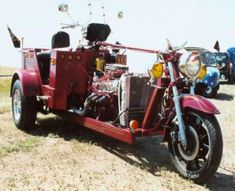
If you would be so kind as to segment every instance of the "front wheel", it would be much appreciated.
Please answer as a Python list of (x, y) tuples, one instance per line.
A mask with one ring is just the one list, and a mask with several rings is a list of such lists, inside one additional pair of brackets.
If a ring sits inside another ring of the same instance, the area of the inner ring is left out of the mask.
[(37, 112), (36, 105), (36, 101), (35, 97), (31, 97), (23, 96), (22, 92), (22, 88), (21, 84), (19, 80), (16, 80), (13, 86), (12, 93), (12, 112), (15, 125), (20, 129), (24, 129), (24, 130), (32, 128), (35, 124)]
[(218, 87), (215, 87), (207, 86), (203, 92), (203, 96), (207, 98), (215, 98), (217, 94), (218, 90)]
[[(214, 115), (193, 111), (189, 111), (184, 114), (185, 129), (186, 131), (187, 146), (185, 147), (178, 142), (176, 138), (171, 137), (168, 142), (168, 146), (170, 153), (170, 157), (174, 165), (179, 172), (182, 176), (191, 180), (197, 183), (203, 183), (211, 177), (217, 170), (219, 166), (222, 157), (223, 143), (221, 131), (220, 127)], [(177, 128), (176, 128), (172, 134), (177, 135)]]

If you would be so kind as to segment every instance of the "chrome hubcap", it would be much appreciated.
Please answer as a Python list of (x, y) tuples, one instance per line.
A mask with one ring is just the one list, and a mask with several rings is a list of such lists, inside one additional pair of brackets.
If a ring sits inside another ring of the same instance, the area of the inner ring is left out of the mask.
[(210, 86), (208, 86), (205, 91), (208, 95), (209, 94), (212, 92), (213, 88)]
[(15, 120), (18, 121), (20, 119), (21, 113), (21, 95), (19, 89), (16, 89), (13, 96), (13, 111)]
[(190, 112), (187, 117), (186, 120), (187, 128), (186, 132), (187, 140), (188, 143), (186, 147), (183, 146), (179, 143), (173, 143), (173, 146), (174, 152), (176, 156), (176, 160), (179, 166), (186, 171), (196, 173), (202, 171), (207, 163), (209, 159), (209, 157), (211, 150), (211, 143), (208, 129), (207, 125), (203, 119), (197, 114)]
[(196, 131), (193, 127), (189, 126), (188, 132), (187, 134), (188, 144), (186, 148), (184, 147), (179, 143), (178, 144), (178, 149), (180, 154), (183, 158), (185, 160), (190, 161), (194, 160), (197, 156), (199, 151), (199, 140), (198, 135)]

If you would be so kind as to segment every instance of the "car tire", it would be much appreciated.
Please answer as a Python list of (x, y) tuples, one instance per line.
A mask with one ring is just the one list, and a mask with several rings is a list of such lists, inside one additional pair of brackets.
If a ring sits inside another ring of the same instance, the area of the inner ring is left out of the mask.
[(227, 83), (228, 82), (230, 84), (232, 84), (234, 82), (235, 78), (234, 79), (231, 75), (230, 77), (229, 75)]
[(14, 83), (12, 91), (12, 113), (14, 121), (15, 124), (17, 128), (24, 130), (33, 128), (35, 124), (37, 114), (36, 99), (37, 98), (33, 97), (24, 96), (22, 92), (22, 88), (21, 84), (19, 80), (16, 80)]
[(218, 87), (214, 87), (214, 88), (210, 86), (207, 86), (204, 90), (202, 94), (203, 94), (204, 97), (209, 98), (215, 98), (217, 94), (218, 90)]

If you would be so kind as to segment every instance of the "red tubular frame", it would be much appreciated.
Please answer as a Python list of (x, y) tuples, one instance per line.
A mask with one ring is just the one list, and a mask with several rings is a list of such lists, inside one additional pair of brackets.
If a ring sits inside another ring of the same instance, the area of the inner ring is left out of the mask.
[(161, 54), (162, 52), (158, 50), (145, 49), (133, 47), (120, 45), (109, 43), (104, 42), (100, 42), (99, 45), (105, 46), (109, 46), (113, 48), (127, 49), (130, 50), (138, 51), (148, 53), (152, 53)]
[[(158, 80), (155, 88), (151, 97), (150, 102), (147, 108), (146, 114), (145, 114), (143, 122), (142, 127), (134, 130), (128, 127), (118, 127), (110, 123), (101, 121), (88, 117), (81, 116), (77, 114), (71, 113), (69, 113), (69, 117), (71, 121), (96, 131), (106, 135), (112, 137), (130, 144), (132, 144), (137, 136), (165, 135), (164, 134), (164, 129), (159, 129), (159, 124), (151, 124), (151, 120), (154, 116), (157, 111), (157, 103), (162, 97), (165, 91), (165, 86), (166, 88), (169, 84), (167, 80), (162, 78)], [(139, 51), (147, 53), (154, 53), (158, 54), (162, 52), (155, 50), (144, 49), (113, 44), (101, 42), (99, 45), (104, 46), (110, 46), (113, 48), (127, 49), (132, 50)]]
[(81, 125), (106, 135), (117, 139), (125, 142), (131, 144), (133, 143), (136, 136), (134, 135), (138, 132), (132, 132), (130, 128), (125, 128), (117, 127), (112, 124), (107, 122), (103, 122), (89, 117), (84, 117), (77, 114), (69, 113), (68, 115), (71, 121), (77, 123), (81, 124)]
[(101, 133), (106, 135), (117, 139), (127, 143), (132, 144), (135, 140), (136, 137), (141, 136), (150, 136), (157, 135), (164, 136), (165, 132), (165, 129), (161, 128), (160, 130), (159, 125), (159, 123), (153, 124), (152, 123), (151, 119), (153, 119), (155, 114), (157, 113), (157, 104), (159, 100), (161, 100), (162, 97), (165, 91), (165, 87), (169, 86), (169, 82), (166, 78), (162, 78), (157, 81), (157, 87), (155, 87), (151, 96), (150, 100), (143, 122), (142, 127), (134, 130), (128, 127), (121, 127), (115, 126), (115, 125), (108, 122), (99, 121), (99, 120), (88, 117), (81, 116), (77, 114), (73, 113), (68, 113), (69, 118), (72, 122), (77, 123), (81, 125)]

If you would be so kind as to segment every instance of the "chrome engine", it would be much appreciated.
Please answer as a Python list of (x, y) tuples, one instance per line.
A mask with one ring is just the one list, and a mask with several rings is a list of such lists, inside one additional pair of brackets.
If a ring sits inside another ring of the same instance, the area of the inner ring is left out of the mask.
[(119, 65), (111, 64), (105, 67), (105, 71), (102, 76), (97, 75), (99, 74), (94, 73), (90, 96), (86, 100), (84, 106), (86, 111), (86, 115), (105, 121), (113, 121), (120, 124), (122, 126), (128, 126), (130, 121), (133, 119), (138, 120), (141, 125), (152, 91), (152, 88), (148, 84), (149, 80), (149, 76), (141, 74), (135, 75), (128, 72), (128, 67)]

